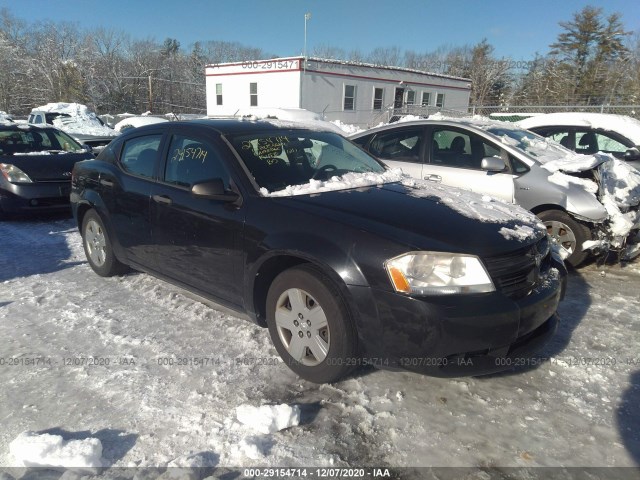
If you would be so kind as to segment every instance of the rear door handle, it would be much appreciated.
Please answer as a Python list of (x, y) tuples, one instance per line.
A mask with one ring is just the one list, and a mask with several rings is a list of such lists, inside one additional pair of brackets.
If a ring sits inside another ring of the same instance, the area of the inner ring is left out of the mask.
[(173, 204), (172, 203), (172, 199), (169, 197), (165, 195), (153, 195), (152, 198), (155, 202), (159, 203), (163, 203), (169, 205)]
[(100, 179), (100, 184), (107, 187), (113, 187), (115, 183), (109, 180), (104, 179)]
[(442, 181), (442, 177), (438, 175), (432, 174), (424, 177), (424, 179), (430, 181), (434, 182), (439, 183)]

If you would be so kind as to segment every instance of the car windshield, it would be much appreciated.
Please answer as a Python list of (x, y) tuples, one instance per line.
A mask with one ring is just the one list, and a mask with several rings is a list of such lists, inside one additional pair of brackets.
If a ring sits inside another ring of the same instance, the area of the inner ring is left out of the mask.
[(513, 128), (508, 128), (500, 126), (492, 126), (485, 129), (489, 132), (497, 136), (505, 143), (511, 145), (524, 151), (539, 161), (544, 163), (551, 158), (563, 158), (572, 153), (560, 145), (554, 142), (529, 131)]
[[(337, 134), (327, 132), (304, 130), (281, 130), (276, 130), (245, 135), (229, 136), (230, 141), (258, 185), (269, 193), (283, 190), (290, 186), (298, 186), (316, 182), (320, 183), (335, 177), (350, 174), (382, 174), (387, 170), (382, 164)], [(349, 188), (348, 183), (342, 188)]]
[(0, 130), (0, 155), (25, 155), (43, 153), (76, 153), (84, 151), (82, 146), (65, 133), (52, 129), (9, 129), (5, 130)]

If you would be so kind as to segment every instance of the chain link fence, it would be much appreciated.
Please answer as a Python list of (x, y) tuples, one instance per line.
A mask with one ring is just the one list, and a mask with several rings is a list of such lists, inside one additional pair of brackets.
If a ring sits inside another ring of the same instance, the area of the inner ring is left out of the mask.
[(494, 119), (509, 121), (518, 121), (536, 115), (549, 113), (566, 112), (600, 113), (624, 115), (640, 119), (640, 105), (605, 105), (555, 105), (533, 106), (469, 106), (469, 114), (487, 116)]

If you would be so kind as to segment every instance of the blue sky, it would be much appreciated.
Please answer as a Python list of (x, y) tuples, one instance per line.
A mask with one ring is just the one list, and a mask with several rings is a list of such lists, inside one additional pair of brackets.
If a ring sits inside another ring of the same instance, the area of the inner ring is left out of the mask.
[(303, 48), (304, 14), (309, 11), (313, 16), (308, 23), (308, 51), (312, 52), (314, 45), (333, 45), (348, 51), (356, 48), (366, 53), (380, 46), (398, 46), (406, 50), (429, 51), (441, 46), (459, 46), (476, 43), (485, 38), (495, 47), (497, 56), (509, 56), (516, 60), (530, 60), (536, 52), (544, 55), (560, 30), (558, 22), (571, 19), (572, 14), (588, 4), (603, 7), (606, 13), (621, 12), (627, 29), (640, 32), (640, 3), (636, 0), (617, 0), (582, 2), (567, 0), (516, 1), (512, 0), (441, 0), (365, 1), (353, 0), (98, 0), (0, 0), (0, 8), (6, 7), (13, 15), (28, 21), (70, 21), (88, 29), (100, 26), (126, 32), (134, 38), (163, 40), (168, 37), (177, 38), (183, 47), (189, 48), (196, 40), (214, 40), (237, 41), (250, 46), (258, 46), (271, 53), (284, 56), (301, 54)]

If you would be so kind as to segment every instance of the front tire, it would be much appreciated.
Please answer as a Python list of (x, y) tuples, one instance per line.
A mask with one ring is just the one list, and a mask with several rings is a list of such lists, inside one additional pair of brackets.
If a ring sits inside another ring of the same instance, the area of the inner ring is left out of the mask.
[(275, 347), (286, 365), (302, 378), (315, 383), (328, 383), (335, 382), (349, 373), (357, 362), (357, 336), (349, 310), (340, 292), (333, 282), (318, 269), (310, 265), (303, 265), (286, 270), (275, 278), (268, 292), (266, 303), (268, 328)]
[(586, 241), (591, 240), (591, 231), (587, 226), (575, 220), (563, 211), (555, 210), (548, 210), (541, 212), (537, 215), (546, 227), (549, 235), (558, 245), (566, 250), (569, 254), (565, 261), (574, 267), (577, 267), (583, 263), (590, 252), (583, 250), (582, 244)]
[(82, 224), (82, 230), (83, 245), (86, 256), (89, 263), (94, 272), (103, 277), (107, 277), (124, 273), (127, 271), (128, 267), (117, 260), (113, 251), (112, 244), (102, 221), (100, 217), (95, 210), (90, 210), (85, 214)]

